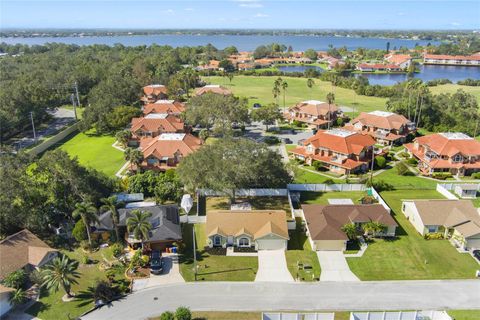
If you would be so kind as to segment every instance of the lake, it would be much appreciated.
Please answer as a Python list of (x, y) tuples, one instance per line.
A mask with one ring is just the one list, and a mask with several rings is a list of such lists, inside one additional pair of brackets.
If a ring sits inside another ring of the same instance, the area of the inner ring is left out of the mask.
[(241, 51), (252, 51), (260, 45), (264, 45), (276, 42), (289, 46), (290, 45), (297, 51), (303, 51), (311, 48), (317, 50), (327, 50), (329, 46), (340, 47), (346, 46), (350, 50), (360, 47), (372, 49), (385, 49), (388, 41), (391, 49), (402, 46), (412, 48), (417, 44), (422, 45), (439, 43), (435, 41), (374, 38), (341, 37), (329, 36), (313, 36), (307, 35), (303, 36), (283, 35), (276, 36), (256, 35), (133, 35), (131, 36), (65, 37), (43, 37), (21, 38), (0, 38), (0, 41), (9, 44), (14, 44), (18, 43), (30, 45), (39, 45), (51, 42), (55, 42), (82, 45), (103, 44), (112, 46), (117, 43), (127, 46), (133, 46), (157, 44), (160, 45), (169, 45), (174, 47), (189, 46), (198, 46), (210, 43), (219, 49), (232, 45), (236, 46)]

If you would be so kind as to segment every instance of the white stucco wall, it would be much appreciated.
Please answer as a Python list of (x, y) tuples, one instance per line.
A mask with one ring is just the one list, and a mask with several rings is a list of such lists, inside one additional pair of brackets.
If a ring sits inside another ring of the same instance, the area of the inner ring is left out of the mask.
[(406, 201), (402, 202), (402, 211), (407, 218), (414, 227), (421, 235), (425, 235), (425, 228), (424, 223), (423, 223), (415, 205), (412, 201)]

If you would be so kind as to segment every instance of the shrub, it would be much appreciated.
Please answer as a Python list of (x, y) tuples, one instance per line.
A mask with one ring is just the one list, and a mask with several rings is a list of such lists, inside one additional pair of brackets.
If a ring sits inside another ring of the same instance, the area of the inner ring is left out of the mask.
[(334, 180), (329, 178), (325, 180), (324, 183), (324, 184), (331, 185), (331, 184), (335, 184)]
[(92, 249), (92, 247), (88, 241), (89, 240), (82, 240), (80, 243), (80, 247), (85, 250), (87, 250), (87, 251)]
[(117, 243), (116, 243), (112, 245), (111, 250), (114, 257), (116, 257), (120, 256), (123, 252), (123, 246), (121, 244)]
[(9, 300), (11, 304), (15, 306), (23, 304), (27, 299), (27, 294), (25, 290), (21, 289), (16, 289), (11, 295)]
[(90, 260), (88, 256), (89, 255), (82, 255), (80, 263), (81, 262), (83, 264), (89, 264)]
[(280, 143), (280, 140), (275, 136), (267, 136), (266, 138), (265, 136), (264, 142), (269, 145), (274, 145)]
[(436, 179), (441, 180), (445, 180), (452, 177), (452, 174), (448, 172), (434, 172), (432, 175), (433, 178)]
[(144, 267), (148, 265), (150, 260), (150, 257), (147, 255), (142, 255), (141, 257), (141, 261), (140, 263), (142, 267)]
[(190, 320), (192, 319), (192, 315), (190, 310), (186, 307), (179, 307), (178, 309), (177, 307), (175, 314), (176, 320)]
[(410, 156), (411, 155), (407, 152), (403, 152), (399, 153), (399, 156), (405, 158), (409, 158)]
[(396, 166), (396, 168), (398, 175), (402, 175), (402, 176), (406, 175), (407, 172), (409, 172), (409, 170), (407, 166), (402, 162), (399, 162)]
[(342, 127), (344, 123), (344, 120), (341, 118), (337, 118), (336, 123), (337, 126)]
[(386, 191), (390, 191), (395, 190), (394, 186), (382, 180), (374, 181), (373, 184), (372, 184), (369, 179), (367, 182), (367, 186), (372, 187), (378, 192)]
[(118, 289), (114, 287), (113, 287), (106, 281), (102, 280), (97, 282), (94, 288), (93, 297), (97, 300), (101, 300), (105, 302), (108, 302), (114, 299), (118, 294)]
[(72, 234), (75, 239), (79, 242), (88, 238), (86, 228), (84, 223), (82, 219), (81, 219), (77, 221), (72, 231)]
[(209, 133), (207, 129), (204, 128), (200, 130), (199, 134), (199, 138), (205, 141), (209, 136)]
[(434, 232), (436, 233), (428, 233), (424, 235), (424, 238), (428, 240), (438, 240), (443, 239), (443, 233), (439, 232)]
[(44, 281), (41, 272), (38, 270), (34, 270), (29, 274), (29, 278), (30, 282), (39, 286), (41, 286), (42, 285)]
[(313, 161), (312, 165), (315, 169), (315, 170), (319, 171), (323, 169), (323, 167), (324, 163), (320, 161), (314, 160), (316, 161)]
[(386, 157), (380, 156), (376, 156), (374, 159), (375, 165), (376, 167), (381, 169), (385, 168), (387, 162), (385, 158)]
[(23, 288), (26, 284), (27, 278), (28, 278), (27, 274), (23, 269), (19, 269), (19, 270), (13, 272), (9, 274), (4, 278), (3, 283), (6, 286), (12, 288), (17, 288), (15, 289)]
[(171, 312), (169, 311), (165, 311), (167, 312), (163, 312), (160, 317), (160, 320), (175, 320), (175, 315)]
[(474, 179), (480, 179), (480, 172), (475, 172), (477, 173), (474, 173), (470, 176)]
[(418, 162), (415, 158), (411, 157), (413, 158), (409, 158), (407, 161), (407, 163), (413, 166), (417, 165), (418, 163)]

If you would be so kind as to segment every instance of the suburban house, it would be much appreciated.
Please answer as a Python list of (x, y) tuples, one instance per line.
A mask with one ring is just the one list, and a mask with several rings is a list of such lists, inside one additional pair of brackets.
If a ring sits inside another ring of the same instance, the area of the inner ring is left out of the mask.
[(2, 280), (9, 274), (22, 268), (28, 272), (32, 271), (45, 265), (57, 256), (58, 251), (50, 247), (27, 229), (25, 229), (11, 235), (0, 241), (0, 280)]
[(130, 131), (132, 132), (132, 137), (135, 139), (139, 139), (145, 137), (155, 137), (163, 133), (180, 133), (185, 131), (185, 125), (183, 121), (179, 118), (172, 114), (164, 113), (151, 113), (142, 117), (136, 118), (132, 118)]
[(250, 211), (240, 210), (221, 210), (217, 211), (210, 211), (207, 213), (205, 230), (207, 239), (207, 245), (210, 247), (229, 247), (252, 248), (256, 250), (270, 250), (279, 249), (286, 250), (289, 238), (286, 217), (286, 212), (283, 210), (254, 210)]
[(206, 86), (195, 89), (195, 94), (196, 96), (200, 96), (206, 93), (211, 93), (227, 95), (231, 95), (232, 93), (230, 90), (222, 86), (218, 85), (204, 85)]
[(343, 174), (347, 174), (357, 172), (365, 172), (369, 167), (372, 157), (373, 148), (375, 141), (370, 135), (366, 135), (356, 132), (343, 129), (332, 129), (330, 130), (319, 130), (316, 134), (305, 141), (303, 146), (296, 147), (295, 149), (289, 151), (296, 158), (304, 161), (310, 165), (315, 161), (320, 161), (324, 167), (333, 172)]
[(444, 55), (428, 54), (424, 54), (424, 64), (430, 64), (453, 65), (477, 66), (480, 66), (480, 54), (470, 55), (471, 56), (453, 55)]
[(477, 198), (478, 188), (479, 190), (479, 185), (477, 184), (456, 184), (453, 189), (455, 193), (456, 194), (461, 198), (469, 199), (473, 199)]
[(158, 113), (164, 113), (178, 115), (185, 111), (185, 104), (181, 102), (172, 100), (158, 100), (153, 103), (148, 104), (143, 107), (143, 114)]
[(475, 208), (470, 200), (407, 200), (402, 202), (402, 211), (410, 222), (419, 233), (424, 236), (430, 233), (442, 233), (445, 238), (450, 240), (455, 246), (468, 250), (473, 249), (480, 249), (480, 215), (477, 208)]
[(373, 63), (361, 63), (356, 66), (356, 69), (362, 72), (374, 72), (379, 71), (396, 72), (400, 72), (404, 70), (401, 67), (394, 64)]
[(350, 223), (354, 223), (358, 228), (359, 232), (363, 232), (361, 228), (363, 224), (374, 221), (382, 224), (386, 227), (383, 232), (375, 234), (375, 236), (390, 237), (394, 238), (397, 224), (390, 214), (381, 204), (359, 205), (331, 205), (309, 204), (303, 204), (302, 208), (306, 225), (307, 235), (314, 250), (335, 250), (342, 251), (346, 250), (347, 241), (349, 240), (346, 234), (341, 230), (343, 226)]
[(143, 87), (144, 96), (141, 99), (145, 104), (152, 103), (160, 99), (165, 99), (167, 96), (167, 89), (164, 85), (158, 84), (154, 84)]
[(219, 67), (220, 61), (216, 60), (209, 60), (208, 64), (204, 64), (196, 67), (195, 69), (198, 71), (209, 70), (215, 71), (218, 70), (222, 70), (224, 69)]
[[(155, 250), (163, 251), (165, 248), (173, 246), (175, 242), (182, 241), (179, 213), (178, 206), (174, 205), (150, 205), (146, 206), (135, 204), (127, 205), (128, 208), (118, 209), (119, 218), (119, 225), (121, 232), (125, 234), (125, 240), (131, 248), (136, 249), (141, 246), (141, 241), (135, 238), (133, 234), (129, 233), (127, 229), (127, 219), (130, 217), (133, 210), (138, 210), (151, 213), (149, 220), (152, 227), (150, 231), (148, 240), (144, 241), (145, 247)], [(115, 229), (112, 221), (110, 212), (108, 211), (99, 216), (99, 221), (94, 227), (96, 233), (110, 232)]]
[(143, 163), (140, 165), (143, 169), (164, 170), (176, 168), (177, 164), (185, 157), (199, 149), (203, 143), (202, 140), (188, 133), (163, 133), (156, 137), (146, 138), (140, 139), (140, 149), (143, 153), (144, 159)]
[(379, 144), (386, 145), (401, 144), (405, 142), (408, 135), (411, 134), (415, 134), (416, 130), (415, 124), (402, 115), (384, 111), (375, 111), (371, 112), (361, 112), (359, 116), (358, 116), (345, 126), (347, 129), (371, 135)]
[(339, 118), (343, 117), (343, 114), (339, 107), (335, 104), (328, 104), (328, 103), (316, 100), (310, 100), (301, 102), (290, 108), (286, 114), (285, 113), (285, 117), (291, 124), (293, 121), (297, 121), (305, 123), (311, 127), (317, 129), (326, 127), (330, 123), (334, 122)]
[(405, 69), (409, 67), (412, 61), (412, 59), (410, 55), (406, 54), (396, 54), (393, 53), (385, 55), (384, 59), (390, 64), (394, 64), (403, 69)]
[(12, 306), (10, 302), (10, 298), (11, 294), (15, 291), (15, 289), (7, 287), (4, 286), (0, 284), (0, 317), (1, 317), (6, 314), (10, 310)]
[(413, 143), (405, 145), (406, 150), (418, 160), (418, 167), (423, 175), (430, 175), (436, 172), (449, 172), (454, 175), (460, 176), (471, 175), (472, 173), (480, 171), (480, 143), (474, 139), (463, 133), (455, 132), (449, 132), (445, 133), (438, 133), (416, 138)]

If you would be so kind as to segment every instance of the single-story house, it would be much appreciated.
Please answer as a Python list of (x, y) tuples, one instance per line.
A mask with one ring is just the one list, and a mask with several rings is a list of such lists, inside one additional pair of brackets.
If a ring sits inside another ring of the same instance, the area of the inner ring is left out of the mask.
[(279, 249), (286, 250), (289, 238), (286, 217), (286, 212), (283, 210), (254, 210), (250, 211), (240, 210), (236, 211), (230, 210), (219, 210), (217, 211), (208, 211), (206, 219), (206, 226), (205, 230), (207, 239), (207, 245), (210, 247), (238, 247), (253, 248), (256, 250), (270, 250)]
[(28, 272), (43, 266), (57, 256), (58, 252), (57, 250), (50, 247), (27, 229), (24, 229), (11, 235), (0, 241), (0, 280), (2, 280), (9, 274), (22, 268)]
[[(152, 213), (149, 221), (153, 227), (150, 231), (148, 240), (144, 241), (145, 246), (153, 250), (164, 250), (182, 239), (180, 223), (178, 206), (174, 205), (152, 205), (148, 206), (143, 206), (119, 209), (119, 224), (120, 229), (125, 235), (125, 239), (131, 248), (137, 249), (141, 245), (141, 241), (135, 238), (133, 234), (129, 233), (127, 229), (127, 219), (130, 217), (133, 210), (138, 210)], [(109, 210), (99, 217), (99, 223), (94, 226), (96, 233), (109, 232), (115, 229), (114, 228)]]
[(10, 298), (11, 294), (15, 291), (15, 289), (7, 287), (4, 286), (0, 284), (0, 318), (4, 315), (10, 310), (12, 306), (10, 302)]
[(473, 199), (477, 198), (477, 194), (479, 186), (478, 184), (458, 184), (454, 186), (454, 191), (460, 198)]
[(430, 233), (443, 233), (444, 237), (451, 240), (453, 244), (466, 250), (473, 249), (480, 249), (480, 215), (478, 211), (470, 200), (407, 200), (402, 202), (402, 211), (410, 222), (419, 233), (424, 236)]
[(306, 225), (307, 235), (314, 250), (321, 250), (342, 251), (346, 250), (347, 241), (349, 240), (346, 234), (342, 230), (343, 226), (350, 223), (354, 223), (360, 231), (363, 224), (373, 221), (383, 224), (385, 228), (383, 232), (375, 234), (375, 236), (394, 237), (397, 224), (390, 214), (381, 204), (359, 205), (331, 205), (309, 204), (303, 204), (302, 208)]

